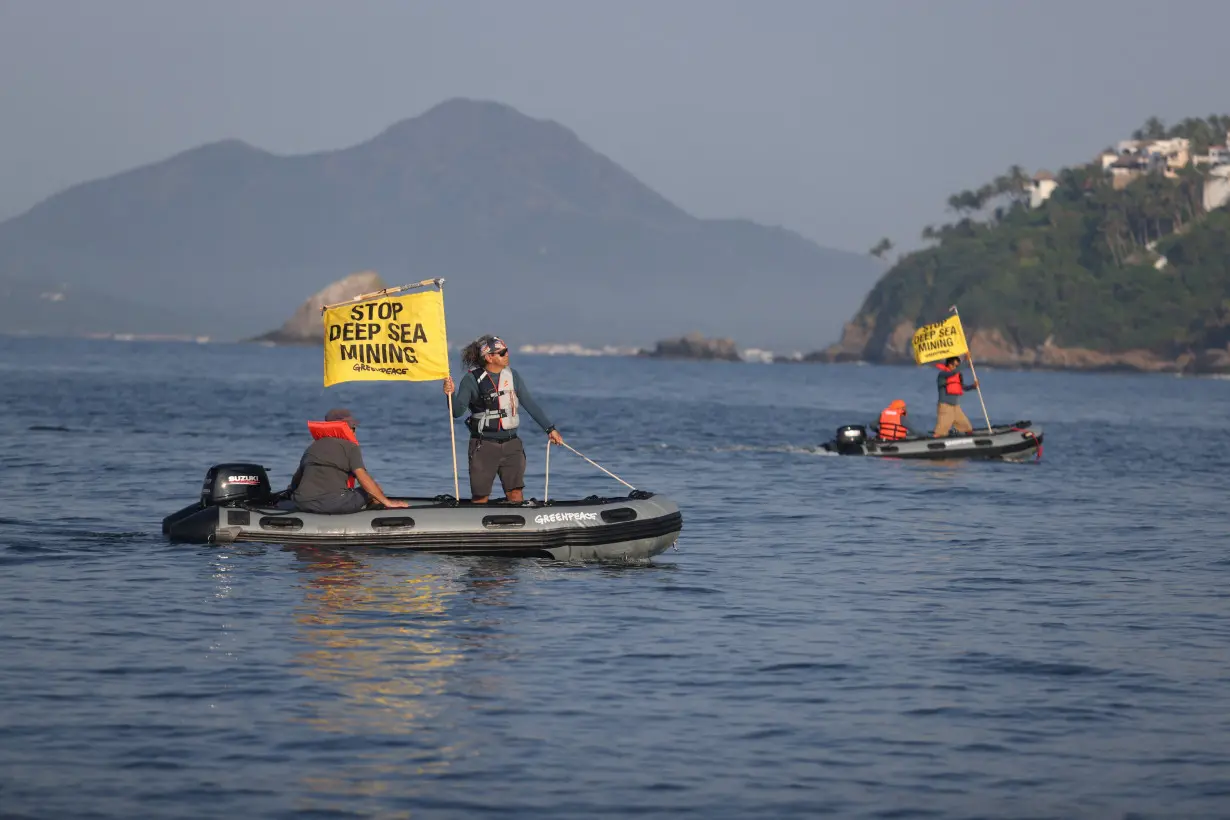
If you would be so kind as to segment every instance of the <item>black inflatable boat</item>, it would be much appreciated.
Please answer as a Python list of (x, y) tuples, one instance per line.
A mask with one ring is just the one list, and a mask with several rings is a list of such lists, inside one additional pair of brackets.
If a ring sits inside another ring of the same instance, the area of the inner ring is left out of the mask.
[(1044, 431), (1027, 419), (1012, 424), (992, 427), (989, 432), (984, 428), (969, 435), (959, 434), (941, 438), (918, 436), (890, 441), (869, 437), (867, 427), (863, 425), (849, 425), (838, 428), (834, 439), (822, 445), (824, 450), (842, 455), (859, 455), (879, 457), (940, 460), (964, 458), (1021, 461), (1041, 458)]

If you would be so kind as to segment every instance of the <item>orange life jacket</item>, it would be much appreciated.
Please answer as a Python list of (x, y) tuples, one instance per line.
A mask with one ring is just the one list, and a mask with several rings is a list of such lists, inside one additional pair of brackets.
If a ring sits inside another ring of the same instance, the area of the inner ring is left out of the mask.
[(902, 415), (900, 410), (891, 407), (883, 410), (880, 415), (878, 427), (880, 439), (889, 441), (905, 439), (908, 435), (908, 431), (902, 422)]
[(964, 394), (962, 379), (959, 367), (955, 369), (951, 370), (942, 363), (937, 365), (937, 368), (948, 374), (945, 379), (945, 392), (949, 395), (955, 395), (959, 396)]
[[(357, 445), (358, 441), (353, 430), (347, 421), (307, 421), (308, 428), (314, 440), (319, 440), (323, 438), (340, 438), (351, 442)], [(348, 479), (347, 484), (348, 488), (354, 488), (356, 481), (352, 474)]]

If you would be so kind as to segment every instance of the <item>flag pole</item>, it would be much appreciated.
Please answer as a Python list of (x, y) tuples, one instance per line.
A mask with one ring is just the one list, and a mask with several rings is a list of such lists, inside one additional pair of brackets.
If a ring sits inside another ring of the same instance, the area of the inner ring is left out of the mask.
[(375, 298), (380, 298), (407, 290), (434, 285), (442, 292), (443, 278), (436, 278), (410, 284), (402, 285), (362, 294), (338, 303), (322, 305), (320, 309), (322, 315), (330, 309)]
[[(454, 480), (454, 498), (460, 502), (455, 429), (455, 418), (453, 412), (453, 395), (450, 391), (447, 396), (448, 402), (448, 424), (450, 435), (450, 451), (452, 455), (452, 460)], [(430, 284), (434, 284), (441, 293), (441, 306), (443, 310), (443, 284), (445, 280), (441, 278), (426, 280), (415, 285), (403, 286), (409, 288)], [(447, 378), (451, 379), (451, 363), (448, 363), (447, 354), (447, 342), (446, 345)]]
[(452, 393), (448, 393), (449, 424), (452, 459), (454, 478), (454, 498), (460, 500), (459, 493), (458, 473), (456, 449), (455, 436), (455, 420), (453, 414), (453, 408)]
[[(992, 428), (986, 406), (981, 391), (972, 356), (972, 352), (969, 349), (968, 340), (966, 340), (966, 355), (970, 365), (972, 375), (975, 381), (975, 388), (977, 392), (987, 425), (987, 431), (989, 435), (992, 431)], [(949, 308), (959, 318), (959, 312), (956, 306), (954, 305)], [(964, 330), (962, 326), (962, 335), (964, 338)]]

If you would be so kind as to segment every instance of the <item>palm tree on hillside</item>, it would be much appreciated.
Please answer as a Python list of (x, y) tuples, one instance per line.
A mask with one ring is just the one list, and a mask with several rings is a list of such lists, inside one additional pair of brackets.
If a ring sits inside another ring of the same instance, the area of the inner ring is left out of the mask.
[(879, 259), (881, 259), (895, 247), (889, 238), (885, 237), (880, 240), (869, 250), (869, 254)]

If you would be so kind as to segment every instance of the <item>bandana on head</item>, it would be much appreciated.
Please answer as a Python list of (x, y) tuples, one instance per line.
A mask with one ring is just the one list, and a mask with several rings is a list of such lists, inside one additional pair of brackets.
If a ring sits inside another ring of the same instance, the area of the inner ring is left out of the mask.
[(482, 355), (486, 356), (495, 352), (506, 350), (508, 346), (503, 340), (495, 336), (487, 336), (482, 339), (480, 343), (480, 348)]

